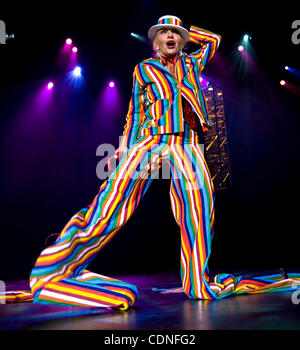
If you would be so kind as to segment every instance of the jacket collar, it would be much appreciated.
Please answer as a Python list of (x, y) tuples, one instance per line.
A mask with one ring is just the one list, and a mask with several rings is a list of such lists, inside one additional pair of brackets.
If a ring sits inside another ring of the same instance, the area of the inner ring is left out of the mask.
[[(158, 59), (150, 58), (144, 62), (144, 64), (149, 65), (161, 71), (170, 75), (175, 79), (175, 78), (172, 74)], [(177, 61), (176, 62), (177, 64)]]
[[(153, 58), (152, 58), (145, 60), (143, 64), (145, 65), (149, 65), (165, 73), (170, 75), (175, 81), (177, 81), (176, 77), (174, 77), (172, 73), (157, 59)], [(176, 61), (176, 65), (175, 69), (176, 71), (179, 64), (186, 68), (184, 68), (185, 73), (181, 80), (183, 80), (186, 75), (188, 71), (187, 67), (184, 66), (186, 66), (185, 57), (183, 56), (179, 57), (178, 57)]]

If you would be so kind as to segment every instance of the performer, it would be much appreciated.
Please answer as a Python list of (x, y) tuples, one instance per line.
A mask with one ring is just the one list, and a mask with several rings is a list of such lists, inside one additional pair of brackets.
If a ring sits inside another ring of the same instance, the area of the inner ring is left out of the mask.
[[(251, 280), (226, 274), (216, 275), (212, 283), (208, 270), (208, 265), (214, 228), (214, 188), (200, 143), (203, 131), (212, 127), (200, 81), (200, 75), (205, 66), (212, 58), (220, 43), (220, 36), (194, 26), (187, 31), (178, 17), (168, 15), (159, 18), (158, 23), (150, 28), (148, 35), (153, 44), (156, 54), (155, 58), (149, 58), (136, 65), (133, 75), (133, 89), (121, 143), (116, 153), (119, 163), (108, 179), (101, 186), (99, 192), (90, 205), (76, 213), (65, 226), (54, 244), (43, 250), (36, 262), (30, 277), (31, 292), (13, 292), (6, 294), (7, 301), (32, 300), (36, 303), (92, 307), (116, 308), (124, 310), (134, 304), (137, 296), (137, 289), (134, 285), (88, 271), (87, 266), (100, 250), (104, 247), (129, 219), (148, 189), (153, 179), (152, 174), (165, 162), (169, 163), (171, 172), (170, 189), (171, 206), (181, 234), (181, 287), (156, 291), (164, 293), (180, 292), (193, 299), (219, 299), (234, 293), (252, 293), (285, 290), (290, 289), (294, 280), (277, 275), (267, 276)], [(184, 53), (183, 48), (188, 41), (199, 45), (199, 49), (191, 54)]]

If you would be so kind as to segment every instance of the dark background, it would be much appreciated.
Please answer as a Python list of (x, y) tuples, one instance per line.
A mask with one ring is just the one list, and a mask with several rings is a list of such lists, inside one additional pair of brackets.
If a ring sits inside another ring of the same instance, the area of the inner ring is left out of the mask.
[[(232, 174), (232, 188), (216, 195), (216, 227), (210, 264), (213, 271), (277, 269), (283, 267), (297, 270), (300, 264), (298, 255), (299, 241), (298, 218), (299, 178), (298, 174), (299, 96), (292, 90), (278, 85), (282, 78), (299, 87), (299, 80), (282, 68), (286, 65), (299, 69), (300, 45), (294, 45), (291, 40), (292, 30), (291, 25), (299, 9), (294, 5), (283, 5), (273, 2), (271, 6), (258, 2), (231, 2), (215, 3), (141, 0), (122, 2), (64, 2), (13, 4), (8, 8), (1, 8), (0, 19), (5, 21), (8, 34), (14, 33), (16, 38), (0, 46), (0, 153), (1, 158), (0, 189), (1, 220), (0, 241), (0, 280), (27, 278), (36, 259), (43, 248), (48, 235), (60, 231), (75, 212), (91, 203), (101, 183), (96, 174), (96, 166), (100, 159), (96, 154), (96, 148), (103, 143), (110, 143), (117, 147), (119, 136), (122, 132), (131, 92), (133, 67), (140, 61), (152, 55), (151, 46), (131, 37), (130, 32), (146, 36), (148, 30), (162, 15), (171, 14), (179, 16), (187, 29), (192, 24), (222, 35), (222, 42), (217, 54), (205, 71), (223, 90), (224, 96)], [(88, 268), (93, 271), (109, 275), (153, 272), (179, 269), (180, 234), (170, 208), (168, 180), (155, 181), (129, 222), (101, 252)], [(66, 68), (60, 59), (60, 51), (67, 37), (71, 37), (79, 49), (78, 62), (83, 68), (84, 86), (72, 89), (65, 84)], [(110, 109), (98, 107), (99, 97), (110, 79), (115, 79), (120, 102)], [(42, 111), (36, 106), (36, 92), (50, 80), (56, 81), (50, 106)], [(250, 33), (254, 65), (245, 67), (236, 48), (245, 33)]]

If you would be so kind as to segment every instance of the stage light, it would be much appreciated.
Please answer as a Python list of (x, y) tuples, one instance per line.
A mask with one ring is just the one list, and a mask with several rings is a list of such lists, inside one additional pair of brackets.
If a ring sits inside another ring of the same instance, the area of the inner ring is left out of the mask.
[(297, 69), (293, 67), (287, 66), (285, 66), (285, 69), (295, 77), (299, 79), (300, 79), (300, 69)]
[(286, 81), (285, 80), (281, 80), (280, 83), (280, 85), (284, 86), (285, 84), (286, 86)]
[(67, 80), (69, 84), (70, 87), (74, 88), (78, 88), (82, 87), (85, 83), (85, 80), (83, 74), (83, 69), (78, 65), (72, 67), (74, 68), (68, 72), (67, 76)]
[(72, 50), (72, 52), (77, 53), (78, 52), (78, 48), (77, 47), (73, 47)]
[(203, 74), (200, 78), (200, 82), (202, 87), (205, 88), (207, 88), (209, 84), (208, 77), (207, 77), (204, 75)]
[(49, 90), (53, 88), (54, 87), (54, 83), (53, 82), (49, 82), (47, 85), (47, 89)]
[(76, 77), (80, 77), (81, 75), (81, 67), (77, 66), (76, 66), (73, 71), (73, 75)]
[(109, 83), (109, 87), (114, 87), (115, 85), (116, 84), (112, 81), (110, 82)]
[(248, 34), (246, 34), (245, 36), (244, 34), (243, 41), (247, 42), (249, 39), (250, 38)]
[(15, 37), (15, 36), (13, 33), (9, 35), (6, 35), (6, 40), (14, 39)]
[(244, 52), (244, 47), (241, 45), (238, 46), (238, 51), (242, 52), (243, 50)]
[(67, 38), (66, 41), (66, 43), (67, 45), (71, 45), (72, 43), (72, 39), (71, 38)]
[(145, 37), (135, 33), (131, 32), (130, 35), (135, 38), (143, 42), (147, 42), (147, 39)]

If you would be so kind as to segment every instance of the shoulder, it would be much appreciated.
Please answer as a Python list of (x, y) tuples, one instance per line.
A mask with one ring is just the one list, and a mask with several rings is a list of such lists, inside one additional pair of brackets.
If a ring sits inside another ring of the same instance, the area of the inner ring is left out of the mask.
[(154, 58), (148, 58), (146, 59), (145, 59), (138, 64), (138, 66), (142, 67), (146, 65), (147, 65), (151, 64), (150, 65), (156, 62), (160, 62), (156, 59)]
[(150, 58), (141, 61), (135, 65), (133, 73), (133, 78), (137, 80), (140, 85), (146, 85), (148, 80), (149, 80), (147, 70), (147, 66), (149, 66), (150, 65), (152, 61), (157, 61), (157, 60)]
[(148, 58), (146, 59), (145, 59), (141, 61), (134, 66), (134, 72), (142, 71), (144, 69), (145, 65), (150, 64), (152, 63), (150, 62), (156, 61), (158, 61), (152, 58)]

